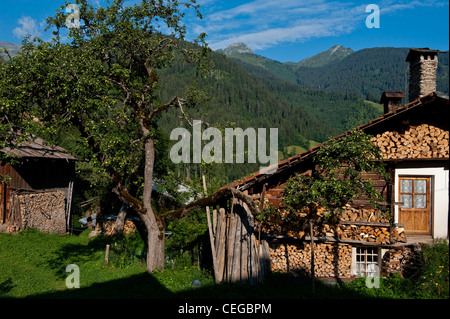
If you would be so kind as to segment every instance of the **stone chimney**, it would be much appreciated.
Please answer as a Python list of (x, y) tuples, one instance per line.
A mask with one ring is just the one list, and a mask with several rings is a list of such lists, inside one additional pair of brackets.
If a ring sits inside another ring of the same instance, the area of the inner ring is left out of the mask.
[(423, 96), (436, 91), (436, 76), (438, 61), (438, 50), (431, 50), (428, 48), (411, 48), (406, 60), (409, 64), (409, 71), (410, 75), (409, 80), (409, 103)]
[(380, 100), (380, 103), (384, 105), (384, 114), (394, 111), (403, 106), (402, 99), (406, 97), (405, 96), (402, 91), (392, 91), (390, 92), (383, 92), (382, 96)]

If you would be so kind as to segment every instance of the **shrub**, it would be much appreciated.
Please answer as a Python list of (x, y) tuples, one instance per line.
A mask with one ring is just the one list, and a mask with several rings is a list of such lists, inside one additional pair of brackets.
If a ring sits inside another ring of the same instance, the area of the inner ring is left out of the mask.
[(145, 262), (145, 251), (146, 251), (144, 242), (142, 238), (138, 232), (127, 234), (128, 235), (123, 234), (118, 237), (111, 245), (109, 259), (111, 265), (118, 268), (123, 268), (136, 262)]
[(449, 298), (449, 248), (447, 240), (435, 240), (432, 245), (424, 247), (417, 258), (418, 266), (418, 271), (415, 277), (417, 284), (417, 297), (424, 298)]

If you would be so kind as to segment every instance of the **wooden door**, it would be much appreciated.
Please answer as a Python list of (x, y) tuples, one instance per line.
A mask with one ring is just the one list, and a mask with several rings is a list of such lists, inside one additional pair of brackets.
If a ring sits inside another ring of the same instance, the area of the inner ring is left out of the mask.
[(431, 234), (431, 188), (430, 177), (408, 177), (399, 177), (399, 199), (403, 204), (399, 206), (399, 223), (404, 224), (405, 232), (407, 234), (427, 235)]
[(9, 215), (8, 210), (9, 203), (8, 188), (6, 183), (0, 183), (0, 224), (3, 224), (8, 222)]

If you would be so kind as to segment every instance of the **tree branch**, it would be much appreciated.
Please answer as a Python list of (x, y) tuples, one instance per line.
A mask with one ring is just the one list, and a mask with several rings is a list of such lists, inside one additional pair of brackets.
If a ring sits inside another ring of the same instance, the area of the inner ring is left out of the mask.
[(218, 190), (212, 194), (206, 197), (197, 200), (188, 204), (185, 207), (170, 211), (158, 216), (159, 219), (167, 220), (173, 218), (179, 218), (184, 216), (191, 211), (197, 208), (213, 205), (222, 200), (224, 200), (234, 196), (247, 204), (253, 216), (258, 216), (261, 212), (257, 204), (255, 204), (251, 198), (247, 195), (240, 191), (234, 188), (226, 187)]
[(165, 104), (154, 110), (147, 116), (147, 120), (148, 122), (152, 120), (156, 115), (169, 108), (179, 106), (182, 101), (178, 96), (175, 96), (169, 103)]
[(115, 186), (113, 187), (112, 191), (118, 196), (121, 201), (127, 204), (131, 208), (138, 213), (145, 214), (146, 210), (142, 202), (131, 195), (128, 191), (124, 189), (121, 183), (119, 174), (117, 173), (113, 173), (112, 178), (112, 180)]

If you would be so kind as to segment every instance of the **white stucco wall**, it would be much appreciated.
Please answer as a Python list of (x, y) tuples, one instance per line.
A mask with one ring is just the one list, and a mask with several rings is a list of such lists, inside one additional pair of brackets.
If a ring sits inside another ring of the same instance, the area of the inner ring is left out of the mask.
[[(444, 169), (444, 167), (431, 167), (427, 168), (397, 168), (395, 171), (395, 201), (400, 202), (398, 191), (399, 176), (409, 175), (410, 176), (424, 176), (431, 177), (432, 191), (432, 211), (433, 215), (432, 222), (432, 234), (433, 238), (447, 238), (449, 207), (449, 191), (448, 187), (449, 183), (449, 171)], [(398, 207), (396, 204), (395, 209), (395, 222), (398, 222)]]

